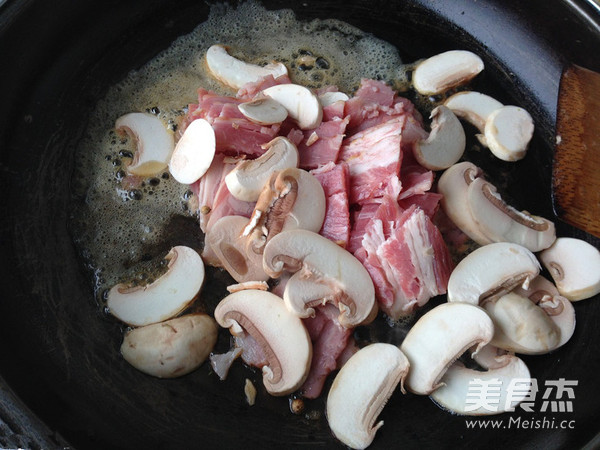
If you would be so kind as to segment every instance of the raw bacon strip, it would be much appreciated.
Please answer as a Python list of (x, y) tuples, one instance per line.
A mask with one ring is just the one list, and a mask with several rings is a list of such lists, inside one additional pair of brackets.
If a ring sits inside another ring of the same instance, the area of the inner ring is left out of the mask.
[(303, 139), (298, 146), (298, 150), (300, 158), (299, 167), (306, 170), (313, 169), (331, 162), (337, 161), (345, 131), (349, 118), (343, 119), (336, 118), (330, 121), (321, 123), (316, 129), (303, 131)]
[(208, 215), (208, 219), (205, 228), (206, 228), (205, 232), (209, 232), (213, 224), (222, 217), (234, 215), (247, 217), (251, 216), (255, 206), (255, 202), (248, 202), (237, 199), (231, 194), (227, 186), (223, 177), (214, 197), (213, 207)]
[(330, 163), (311, 172), (319, 181), (324, 189), (326, 200), (326, 216), (322, 227), (319, 233), (341, 246), (345, 248), (349, 242), (350, 236), (350, 218), (348, 193), (349, 185), (349, 170), (347, 164), (343, 163), (337, 165), (331, 162)]
[(253, 99), (257, 94), (266, 89), (275, 85), (284, 84), (290, 84), (291, 81), (288, 75), (282, 75), (276, 78), (271, 75), (267, 75), (260, 80), (255, 82), (251, 82), (247, 83), (239, 89), (236, 95), (236, 98), (242, 101), (249, 101)]
[(341, 326), (338, 321), (339, 310), (334, 306), (329, 303), (323, 306), (315, 309), (315, 316), (311, 318), (303, 319), (303, 322), (311, 338), (313, 349), (313, 354), (309, 373), (307, 378), (300, 390), (305, 398), (313, 399), (320, 395), (327, 377), (331, 372), (337, 368), (337, 359), (346, 348), (352, 331)]
[(430, 219), (434, 217), (439, 208), (440, 201), (443, 195), (437, 193), (431, 192), (425, 192), (421, 194), (415, 194), (411, 196), (405, 198), (398, 201), (398, 203), (402, 209), (407, 209), (414, 205), (417, 206), (424, 211), (424, 212)]
[(422, 194), (430, 190), (433, 184), (434, 176), (433, 172), (419, 165), (412, 165), (408, 166), (404, 164), (400, 173), (400, 178), (402, 186), (402, 190), (399, 195), (398, 199), (403, 199), (416, 194)]
[(350, 238), (346, 249), (352, 253), (358, 252), (357, 251), (362, 248), (362, 241), (368, 224), (372, 219), (372, 217), (379, 207), (378, 203), (373, 202), (362, 205), (361, 209), (354, 212), (352, 216), (352, 226), (350, 234)]
[(246, 119), (217, 117), (212, 124), (215, 133), (216, 145), (216, 151), (228, 154), (245, 154), (252, 157), (258, 157), (266, 151), (261, 147), (272, 140), (278, 133), (279, 129), (279, 125), (263, 126), (253, 123)]
[(340, 152), (339, 160), (348, 163), (350, 174), (350, 204), (356, 203), (360, 204), (370, 199), (382, 196), (392, 177), (399, 175), (402, 157), (402, 153), (400, 148), (402, 127), (405, 121), (405, 117), (398, 117), (378, 126), (372, 127), (345, 139)]
[[(404, 212), (399, 220), (399, 224), (388, 238), (375, 249), (375, 254), (385, 275), (386, 279), (394, 292), (394, 297), (384, 297), (378, 298), (382, 310), (394, 319), (410, 314), (416, 306), (423, 306), (431, 297), (445, 293), (449, 276), (452, 269), (452, 262), (447, 248), (439, 231), (424, 212), (419, 208), (414, 206)], [(367, 234), (362, 242), (369, 245), (368, 239)], [(372, 257), (372, 248), (368, 248), (367, 253)], [(387, 290), (380, 289), (379, 292), (387, 292)]]

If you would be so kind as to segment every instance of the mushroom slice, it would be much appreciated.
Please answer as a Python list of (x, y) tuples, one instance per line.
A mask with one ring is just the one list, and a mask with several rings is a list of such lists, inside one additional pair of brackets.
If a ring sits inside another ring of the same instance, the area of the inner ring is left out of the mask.
[(233, 196), (240, 200), (253, 202), (257, 200), (266, 183), (273, 173), (288, 168), (297, 167), (299, 159), (298, 151), (296, 147), (289, 139), (279, 136), (263, 146), (267, 149), (265, 153), (256, 159), (252, 160), (244, 160), (237, 164), (235, 168), (225, 176), (225, 181), (229, 190)]
[(419, 63), (416, 67), (413, 73), (413, 86), (420, 94), (429, 95), (433, 95), (441, 93), (448, 90), (453, 87), (467, 83), (484, 69), (484, 64), (480, 57), (471, 52), (462, 50), (452, 50), (431, 57)]
[(448, 97), (444, 103), (445, 106), (451, 109), (456, 116), (465, 120), (476, 127), (481, 133), (485, 133), (485, 124), (490, 114), (496, 110), (504, 106), (503, 104), (492, 97), (482, 93), (473, 91), (463, 91)]
[[(330, 300), (340, 308), (339, 323), (348, 328), (364, 322), (373, 310), (375, 299), (374, 286), (369, 274), (361, 263), (353, 255), (330, 240), (314, 232), (303, 230), (288, 230), (280, 233), (271, 239), (265, 247), (263, 257), (263, 265), (265, 272), (275, 279), (285, 271), (296, 272), (301, 268), (308, 279), (318, 283), (331, 286), (336, 295)], [(284, 298), (287, 307), (297, 315), (304, 318), (314, 315), (313, 302), (305, 303), (305, 294), (285, 287)], [(323, 301), (317, 300), (319, 304)]]
[(231, 333), (235, 336), (248, 334), (260, 345), (268, 362), (262, 368), (264, 385), (270, 394), (280, 396), (290, 394), (301, 386), (307, 376), (312, 356), (312, 345), (308, 334), (301, 320), (287, 310), (281, 298), (272, 293), (259, 290), (245, 290), (228, 295), (217, 306), (215, 310), (215, 318), (222, 327), (229, 328)]
[(149, 325), (131, 330), (126, 333), (121, 348), (121, 352), (125, 360), (137, 369), (147, 374), (161, 378), (172, 378), (185, 375), (198, 368), (207, 358), (215, 345), (217, 338), (217, 328), (216, 321), (206, 314), (189, 314), (162, 322)]
[(327, 417), (329, 425), (336, 438), (349, 447), (355, 449), (364, 449), (370, 445), (373, 440), (378, 429), (383, 425), (383, 421), (375, 422), (378, 416), (398, 385), (406, 376), (409, 370), (409, 362), (402, 352), (394, 345), (383, 343), (375, 343), (362, 348), (347, 361), (335, 378), (328, 395), (326, 406)]
[(505, 356), (509, 353), (505, 350), (489, 344), (479, 349), (475, 346), (469, 349), (473, 360), (480, 366), (485, 369), (494, 369), (502, 367), (505, 365)]
[(431, 170), (440, 170), (448, 168), (457, 162), (462, 156), (465, 150), (466, 140), (464, 130), (460, 122), (450, 109), (442, 105), (433, 109), (430, 118), (432, 119), (431, 132), (426, 140), (417, 141), (413, 149), (414, 155), (419, 163), (423, 166)]
[(556, 238), (554, 223), (541, 217), (531, 215), (526, 212), (520, 212), (505, 203), (493, 185), (482, 178), (477, 178), (469, 185), (467, 193), (467, 206), (480, 232), (494, 242), (512, 242), (525, 247), (534, 253), (547, 248), (553, 243)]
[(123, 130), (135, 140), (137, 148), (131, 163), (127, 168), (128, 172), (134, 175), (143, 176), (149, 176), (157, 173), (166, 168), (174, 148), (174, 140), (173, 133), (168, 130), (160, 119), (154, 115), (146, 113), (128, 113), (118, 118), (115, 123), (116, 130)]
[(165, 258), (168, 262), (168, 271), (151, 284), (144, 286), (129, 287), (123, 284), (119, 284), (110, 289), (107, 300), (107, 306), (110, 313), (122, 321), (133, 326), (142, 326), (166, 320), (176, 315), (195, 299), (199, 292), (205, 277), (204, 264), (199, 254), (193, 249), (183, 246), (176, 246), (171, 249)]
[(482, 306), (488, 313), (494, 323), (495, 331), (494, 337), (491, 342), (492, 345), (511, 351), (524, 354), (544, 354), (558, 347), (561, 339), (560, 330), (543, 309), (528, 299), (514, 292), (509, 292), (496, 300), (485, 302)]
[(257, 265), (246, 255), (247, 238), (243, 235), (243, 231), (248, 222), (248, 218), (241, 216), (225, 216), (216, 221), (215, 223), (207, 233), (205, 237), (205, 252), (209, 249), (214, 253), (222, 265), (233, 278), (239, 283), (251, 281), (266, 281), (270, 277), (263, 271), (262, 264)]
[(333, 92), (326, 92), (319, 95), (318, 96), (319, 101), (322, 107), (326, 107), (340, 101), (346, 102), (345, 101), (349, 100), (349, 96), (343, 92), (335, 91)]
[(279, 103), (287, 110), (289, 117), (296, 121), (300, 129), (306, 130), (315, 128), (320, 125), (322, 118), (322, 107), (316, 95), (311, 92), (308, 88), (297, 84), (280, 84), (268, 88), (262, 91), (262, 94), (267, 96), (273, 99)]
[(580, 239), (562, 237), (556, 239), (553, 245), (540, 253), (540, 259), (542, 263), (550, 273), (560, 294), (572, 301), (587, 299), (600, 293), (600, 253), (597, 248), (587, 242)]
[(325, 217), (326, 207), (325, 195), (322, 186), (315, 176), (304, 170), (296, 168), (288, 168), (276, 173), (273, 173), (261, 192), (249, 222), (243, 232), (244, 236), (248, 236), (246, 251), (249, 257), (258, 265), (262, 265), (262, 255), (265, 245), (276, 235), (284, 230), (301, 229), (317, 232), (321, 229)]
[(522, 159), (525, 155), (530, 141), (533, 135), (534, 127), (533, 119), (525, 109), (515, 106), (504, 106), (490, 113), (487, 119), (484, 131), (485, 142), (493, 154), (500, 159), (506, 161), (516, 161)]
[[(466, 368), (461, 362), (455, 362), (448, 370), (442, 379), (442, 386), (431, 394), (431, 399), (440, 406), (445, 409), (461, 415), (492, 415), (514, 410), (517, 405), (528, 397), (532, 382), (529, 370), (521, 359), (513, 355), (504, 355), (504, 366), (483, 372)], [(473, 397), (473, 387), (477, 385), (499, 387), (498, 397), (494, 397), (488, 404), (480, 404)]]
[(446, 214), (456, 226), (474, 241), (481, 245), (485, 245), (493, 242), (483, 234), (479, 229), (477, 224), (474, 220), (468, 206), (466, 208), (468, 187), (481, 174), (481, 170), (473, 164), (465, 161), (453, 165), (444, 171), (439, 180), (437, 188), (438, 192), (443, 195), (441, 202), (441, 206)]
[(259, 81), (263, 77), (270, 75), (277, 78), (288, 73), (285, 65), (281, 63), (274, 63), (263, 66), (248, 63), (237, 59), (231, 56), (227, 51), (227, 47), (219, 44), (211, 46), (207, 51), (206, 56), (206, 61), (209, 69), (213, 76), (225, 84), (235, 89), (239, 89), (246, 83)]
[(560, 347), (570, 340), (574, 332), (576, 320), (574, 308), (570, 301), (561, 295), (555, 285), (543, 276), (539, 275), (530, 284), (527, 290), (518, 287), (514, 292), (527, 298), (536, 304), (545, 311), (558, 328), (560, 332), (560, 340), (556, 348)]
[(238, 105), (238, 108), (243, 115), (251, 121), (263, 125), (269, 125), (283, 122), (288, 117), (288, 111), (278, 102), (268, 97), (262, 97), (251, 101), (242, 103)]
[(470, 347), (477, 345), (475, 352), (490, 342), (494, 333), (494, 326), (487, 313), (479, 307), (464, 303), (444, 303), (434, 308), (421, 317), (409, 331), (400, 347), (410, 362), (410, 369), (406, 382), (407, 389), (415, 394), (428, 395), (442, 385), (440, 381), (449, 366)]
[(216, 147), (216, 142), (215, 133), (211, 125), (205, 119), (197, 119), (190, 123), (177, 143), (174, 150), (169, 163), (169, 168), (170, 172), (177, 181), (183, 184), (192, 184), (205, 174), (209, 168), (214, 158)]
[(459, 262), (450, 276), (448, 284), (447, 295), (449, 302), (463, 302), (478, 305), (486, 301), (492, 301), (509, 292), (519, 285), (527, 287), (530, 281), (539, 274), (540, 266), (534, 254), (527, 249), (517, 244), (503, 242), (489, 244), (475, 250)]

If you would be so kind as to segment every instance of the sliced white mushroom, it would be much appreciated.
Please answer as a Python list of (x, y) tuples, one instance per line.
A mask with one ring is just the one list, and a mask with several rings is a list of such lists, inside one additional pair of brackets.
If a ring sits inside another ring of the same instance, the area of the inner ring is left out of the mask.
[(487, 313), (479, 307), (465, 303), (444, 303), (434, 308), (421, 317), (409, 331), (400, 347), (410, 362), (410, 370), (406, 380), (406, 386), (409, 391), (422, 395), (428, 395), (442, 385), (440, 381), (449, 366), (468, 349), (475, 345), (478, 349), (489, 343), (493, 336), (494, 330), (493, 324)]
[(430, 118), (432, 119), (431, 132), (426, 140), (417, 141), (413, 148), (414, 155), (419, 163), (423, 166), (431, 170), (440, 170), (448, 168), (457, 162), (462, 156), (465, 150), (466, 140), (464, 130), (461, 123), (450, 109), (444, 106), (437, 106), (432, 112)]
[(328, 423), (335, 437), (352, 449), (364, 449), (371, 444), (378, 429), (383, 425), (383, 421), (375, 422), (378, 416), (398, 385), (405, 377), (409, 370), (409, 362), (402, 352), (394, 345), (383, 343), (375, 343), (362, 348), (347, 361), (335, 378), (328, 395), (326, 407)]
[(168, 271), (151, 284), (144, 286), (129, 287), (120, 283), (109, 290), (107, 301), (107, 306), (110, 313), (122, 321), (133, 326), (142, 326), (166, 320), (175, 316), (188, 306), (197, 296), (203, 283), (205, 274), (204, 264), (199, 254), (193, 249), (183, 246), (176, 246), (171, 249), (165, 258), (168, 262)]
[(478, 365), (484, 369), (494, 369), (502, 367), (505, 365), (505, 356), (509, 353), (505, 350), (489, 344), (478, 349), (476, 346), (469, 349), (472, 358)]
[(444, 171), (438, 182), (437, 191), (443, 195), (440, 203), (443, 209), (446, 214), (456, 226), (474, 241), (481, 245), (485, 245), (493, 242), (481, 232), (473, 218), (470, 210), (467, 206), (467, 194), (469, 185), (481, 174), (481, 170), (473, 164), (465, 161), (453, 165)]
[(306, 87), (296, 84), (280, 84), (268, 88), (262, 91), (262, 94), (267, 96), (273, 99), (279, 103), (287, 110), (289, 117), (296, 121), (300, 129), (306, 130), (315, 128), (320, 125), (322, 118), (322, 107), (317, 96)]
[[(329, 300), (340, 308), (339, 323), (346, 327), (353, 327), (365, 321), (371, 314), (375, 301), (374, 286), (369, 274), (361, 263), (353, 255), (330, 240), (314, 232), (303, 230), (290, 230), (279, 233), (269, 241), (264, 250), (263, 265), (265, 272), (274, 278), (279, 277), (284, 271), (295, 272), (302, 269), (307, 279), (319, 284), (327, 285), (336, 295)], [(289, 309), (301, 318), (313, 316), (315, 304), (310, 301), (306, 303), (305, 293), (289, 289), (285, 286), (284, 299)]]
[(126, 333), (121, 348), (121, 352), (125, 360), (140, 371), (159, 378), (170, 378), (182, 376), (198, 368), (207, 358), (215, 345), (217, 338), (217, 324), (208, 314), (189, 314), (162, 322), (149, 325), (131, 330)]
[(169, 161), (174, 148), (174, 137), (172, 133), (157, 116), (147, 113), (128, 113), (118, 118), (115, 123), (115, 128), (127, 132), (136, 142), (136, 150), (131, 164), (127, 167), (127, 171), (133, 175), (144, 176), (154, 175), (167, 167)]
[[(504, 366), (483, 372), (466, 368), (461, 362), (455, 362), (447, 371), (441, 381), (443, 385), (431, 394), (432, 400), (440, 406), (445, 409), (461, 415), (492, 415), (514, 410), (517, 405), (528, 397), (532, 382), (529, 370), (521, 359), (513, 355), (504, 355)], [(485, 398), (485, 401), (481, 402), (478, 395), (473, 396), (473, 388), (477, 386), (492, 386), (488, 388), (496, 395)]]
[(251, 101), (242, 103), (238, 105), (238, 108), (243, 115), (251, 121), (263, 125), (269, 125), (283, 122), (288, 117), (288, 111), (278, 102), (268, 97), (262, 97)]
[(560, 340), (556, 348), (560, 347), (570, 340), (574, 332), (576, 322), (575, 311), (573, 306), (570, 301), (561, 295), (555, 285), (543, 276), (540, 275), (532, 280), (527, 290), (520, 288), (516, 288), (514, 292), (527, 298), (542, 308), (558, 328), (560, 333)]
[(478, 305), (486, 301), (491, 301), (509, 292), (519, 285), (527, 287), (530, 281), (538, 275), (540, 266), (534, 254), (522, 246), (512, 243), (502, 243), (489, 244), (475, 250), (459, 262), (451, 274), (448, 283), (447, 296), (449, 302), (464, 302)]
[(211, 125), (205, 119), (197, 119), (190, 123), (177, 143), (171, 157), (169, 164), (169, 170), (173, 177), (179, 182), (183, 184), (192, 184), (205, 174), (209, 168), (214, 158), (216, 147), (216, 142), (215, 133)]
[(267, 149), (265, 153), (256, 159), (241, 161), (225, 178), (226, 185), (233, 196), (240, 200), (251, 202), (256, 201), (259, 197), (261, 192), (273, 173), (289, 168), (293, 168), (297, 167), (299, 159), (298, 151), (296, 147), (289, 139), (280, 136), (275, 138), (263, 147)]
[(265, 245), (275, 236), (282, 231), (297, 229), (302, 229), (317, 232), (321, 229), (325, 216), (326, 208), (326, 200), (322, 185), (315, 176), (304, 170), (296, 168), (288, 168), (272, 174), (270, 178), (265, 185), (257, 201), (253, 212), (243, 234), (248, 237), (246, 251), (247, 255), (257, 265), (262, 265), (262, 256)]
[(206, 61), (209, 69), (213, 76), (225, 84), (235, 89), (239, 89), (245, 84), (251, 82), (255, 82), (266, 76), (271, 75), (275, 78), (288, 74), (287, 69), (285, 65), (281, 63), (274, 63), (264, 66), (260, 66), (242, 61), (229, 55), (225, 46), (217, 44), (212, 46), (207, 50), (206, 57)]
[(452, 50), (431, 57), (419, 63), (416, 67), (413, 73), (412, 80), (414, 88), (420, 93), (426, 95), (433, 95), (441, 93), (454, 87), (467, 83), (484, 69), (484, 64), (480, 57), (471, 52), (462, 50)]
[(349, 100), (349, 96), (343, 92), (337, 91), (331, 92), (326, 92), (319, 95), (318, 98), (320, 102), (322, 107), (325, 107), (331, 105), (340, 101), (344, 102)]
[(525, 354), (544, 354), (557, 348), (561, 340), (560, 330), (543, 309), (528, 299), (514, 292), (510, 292), (493, 301), (487, 301), (482, 305), (494, 322), (495, 334), (491, 344), (509, 351)]
[(526, 212), (520, 212), (505, 203), (498, 192), (495, 186), (481, 178), (477, 178), (469, 185), (467, 193), (467, 206), (480, 232), (493, 242), (512, 242), (525, 247), (534, 253), (547, 248), (553, 243), (556, 238), (554, 223), (541, 217), (532, 215)]
[(530, 141), (533, 135), (534, 129), (533, 119), (527, 111), (522, 108), (508, 105), (510, 106), (504, 106), (492, 112), (487, 118), (484, 132), (485, 142), (493, 154), (500, 159), (507, 161), (516, 161), (524, 158)]
[(271, 293), (260, 290), (245, 290), (228, 295), (217, 306), (215, 310), (215, 318), (222, 327), (228, 328), (234, 336), (248, 334), (259, 344), (267, 360), (267, 364), (262, 368), (264, 385), (270, 394), (279, 396), (288, 395), (300, 387), (307, 377), (312, 357), (312, 345), (308, 334), (301, 320), (287, 310), (281, 298)]
[(485, 133), (485, 124), (490, 114), (496, 110), (504, 106), (503, 104), (492, 97), (482, 93), (473, 91), (463, 91), (452, 95), (444, 103), (445, 106), (451, 109), (456, 116), (465, 120), (476, 127), (481, 133)]
[(540, 253), (540, 259), (552, 277), (560, 294), (572, 301), (587, 299), (600, 293), (600, 252), (596, 247), (581, 239), (562, 237), (557, 239), (551, 247)]
[(231, 276), (239, 283), (254, 281), (266, 281), (269, 277), (264, 271), (261, 264), (257, 265), (246, 255), (247, 237), (243, 236), (243, 232), (248, 222), (248, 218), (241, 216), (224, 216), (215, 222), (205, 236), (205, 252), (208, 248), (212, 252)]

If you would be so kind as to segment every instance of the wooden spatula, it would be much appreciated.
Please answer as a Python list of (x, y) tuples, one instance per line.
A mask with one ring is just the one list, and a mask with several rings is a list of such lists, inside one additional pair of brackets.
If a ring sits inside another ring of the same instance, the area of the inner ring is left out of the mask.
[(570, 224), (600, 238), (600, 74), (572, 64), (564, 70), (560, 83), (556, 126), (557, 140), (553, 163), (553, 178), (552, 183), (554, 208), (559, 218)]

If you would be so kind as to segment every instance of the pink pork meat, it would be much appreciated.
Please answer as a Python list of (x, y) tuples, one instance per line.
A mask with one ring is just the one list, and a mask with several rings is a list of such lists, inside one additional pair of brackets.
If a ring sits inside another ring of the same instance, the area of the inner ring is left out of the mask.
[(335, 164), (331, 162), (323, 166), (309, 172), (316, 177), (323, 187), (326, 199), (326, 213), (323, 225), (319, 233), (344, 248), (347, 246), (350, 238), (350, 217), (348, 191), (349, 183), (349, 169), (346, 163)]
[(303, 131), (303, 138), (297, 145), (300, 159), (299, 162), (299, 167), (306, 170), (313, 169), (331, 162), (336, 162), (338, 157), (344, 136), (345, 130), (350, 118), (341, 119), (337, 117), (329, 121), (321, 123), (316, 129)]
[[(381, 309), (393, 319), (408, 315), (418, 306), (424, 305), (431, 297), (445, 293), (449, 276), (453, 267), (450, 255), (441, 234), (423, 210), (414, 205), (386, 224), (391, 224), (389, 236), (387, 236), (385, 222), (376, 216), (369, 225), (363, 239), (364, 254), (359, 255), (370, 272), (378, 272), (378, 277), (374, 281)], [(385, 279), (386, 283), (382, 283), (380, 279)]]

